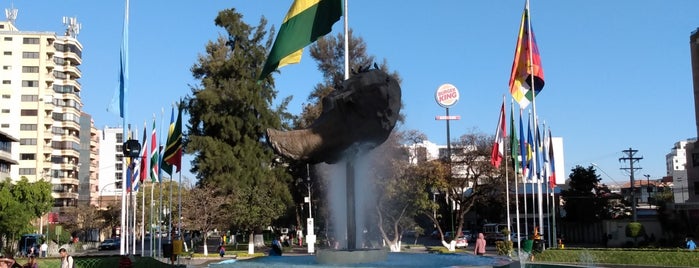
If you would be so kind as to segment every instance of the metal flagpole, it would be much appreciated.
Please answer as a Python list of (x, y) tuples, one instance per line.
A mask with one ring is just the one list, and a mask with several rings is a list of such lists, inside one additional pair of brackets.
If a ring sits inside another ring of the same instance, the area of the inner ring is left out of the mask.
[(349, 69), (349, 44), (348, 11), (348, 0), (344, 0), (344, 15), (343, 13), (344, 21), (344, 78), (345, 80), (349, 79), (350, 72)]
[[(158, 150), (159, 150), (158, 155), (159, 159), (158, 160), (158, 178), (159, 192), (158, 215), (157, 219), (158, 223), (158, 252), (157, 256), (162, 257), (162, 229), (163, 224), (162, 220), (163, 206), (163, 198), (162, 175), (162, 162), (161, 164), (162, 156), (162, 147), (159, 139)], [(161, 106), (161, 118), (160, 139), (164, 138), (162, 134), (163, 128), (164, 112), (164, 108)]]
[(153, 224), (153, 220), (154, 200), (154, 186), (152, 182), (151, 185), (150, 197), (149, 212), (149, 235), (150, 233), (149, 240), (149, 255), (150, 257), (154, 257), (154, 247)]
[[(140, 236), (141, 240), (141, 252), (142, 256), (145, 256), (144, 252), (144, 248), (145, 240), (144, 241), (145, 235), (145, 206), (145, 198), (146, 192), (144, 186), (145, 188), (145, 179), (140, 188), (142, 188), (142, 200), (141, 207), (142, 211), (141, 218), (141, 232)], [(146, 159), (142, 159), (143, 162)]]
[[(511, 225), (510, 204), (510, 199), (509, 176), (509, 169), (507, 163), (508, 163), (507, 159), (510, 158), (505, 155), (503, 157), (505, 161), (505, 166), (504, 164), (505, 169), (506, 181), (506, 203), (507, 223), (507, 227), (509, 232), (511, 233), (512, 231)], [(507, 133), (506, 129), (501, 130), (505, 136), (506, 137)], [(505, 101), (505, 96), (503, 93), (503, 106), (504, 108)], [(510, 241), (511, 236), (506, 237), (506, 241)], [(501, 119), (504, 117), (504, 109), (502, 110), (503, 116)], [(507, 125), (506, 122), (503, 122), (502, 125)], [(502, 154), (506, 154), (506, 149)], [(506, 142), (506, 138), (504, 142)], [(506, 146), (503, 147), (507, 148)], [(500, 126), (497, 127), (500, 128)]]
[[(528, 221), (528, 217), (527, 194), (527, 180), (525, 172), (524, 173), (526, 163), (527, 161), (526, 156), (526, 152), (521, 151), (521, 155), (520, 157), (524, 160), (520, 163), (522, 163), (522, 180), (523, 192), (524, 210), (524, 214), (525, 218), (524, 222), (525, 230), (525, 234), (528, 239), (529, 236)], [(524, 110), (520, 108), (520, 129), (522, 133), (521, 135), (522, 135), (521, 141), (525, 140), (526, 139), (522, 136), (524, 135), (523, 128), (523, 123), (521, 119), (522, 115), (522, 110)], [(527, 167), (527, 172), (532, 172), (528, 169)], [(521, 143), (520, 146), (522, 146)]]
[[(120, 111), (122, 118), (122, 139), (127, 138), (128, 130), (127, 131), (128, 113), (128, 105), (126, 93), (128, 88), (128, 54), (127, 56), (128, 48), (128, 34), (129, 4), (129, 0), (125, 0), (125, 10), (123, 32), (123, 41), (121, 54), (122, 66), (121, 74), (122, 78), (122, 94), (121, 99), (123, 106)], [(125, 230), (127, 226), (126, 221), (126, 213), (127, 209), (126, 198), (126, 189), (127, 184), (125, 179), (127, 169), (125, 165), (124, 156), (122, 156), (122, 182), (120, 230), (120, 255), (125, 255)]]
[[(132, 189), (132, 195), (135, 195), (135, 196), (132, 197), (132, 203), (133, 207), (132, 212), (132, 219), (133, 217), (131, 232), (132, 238), (131, 242), (132, 242), (131, 252), (134, 256), (136, 253), (136, 235), (137, 215), (137, 194), (136, 196), (134, 192)], [(132, 182), (132, 187), (135, 182), (136, 181)]]
[[(521, 235), (520, 224), (520, 220), (519, 197), (519, 188), (520, 184), (518, 182), (517, 178), (518, 178), (517, 174), (520, 173), (516, 168), (514, 171), (515, 196), (516, 221), (517, 226), (516, 227), (516, 234), (515, 238), (518, 239), (517, 243), (518, 251), (518, 255), (521, 250), (521, 240), (520, 233)], [(513, 111), (513, 101), (511, 98), (511, 117), (515, 116), (512, 111)], [(514, 122), (512, 126), (512, 132), (516, 134), (514, 127)], [(518, 159), (513, 159), (513, 167), (515, 167), (515, 161), (518, 161)], [(513, 143), (509, 143), (511, 148), (510, 150), (512, 153), (513, 147), (512, 149)], [(514, 136), (509, 139), (511, 140), (515, 140)], [(511, 118), (511, 122), (513, 122), (515, 118)], [(519, 150), (519, 148), (514, 148), (514, 150)]]
[[(532, 41), (531, 16), (529, 5), (529, 0), (526, 1), (528, 17), (527, 23), (528, 31), (527, 39), (528, 45), (529, 60), (530, 76), (532, 80), (531, 83), (530, 88), (532, 95), (532, 107), (534, 119), (534, 127), (535, 133), (537, 133), (538, 127), (536, 107), (536, 91), (533, 68)], [(539, 227), (542, 228), (543, 224), (543, 217), (542, 212), (543, 208), (542, 199), (542, 193), (541, 180), (537, 177), (537, 185), (538, 193), (537, 192), (538, 203), (537, 204), (539, 213), (538, 216), (539, 223)], [(535, 149), (538, 150), (537, 138), (534, 141), (535, 145)], [(534, 166), (536, 166), (536, 157), (534, 157)]]

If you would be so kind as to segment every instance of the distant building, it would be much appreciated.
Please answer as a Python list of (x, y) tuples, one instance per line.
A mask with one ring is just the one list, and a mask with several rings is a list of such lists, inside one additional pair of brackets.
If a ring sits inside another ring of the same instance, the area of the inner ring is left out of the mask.
[(9, 178), (11, 173), (12, 165), (16, 165), (19, 163), (12, 158), (12, 154), (13, 144), (19, 141), (17, 139), (4, 132), (0, 131), (0, 180), (4, 180), (5, 178)]
[[(687, 215), (699, 215), (699, 199), (697, 194), (699, 194), (699, 143), (695, 140), (687, 143), (685, 148), (687, 156), (685, 168), (687, 173), (686, 174), (687, 197), (681, 197), (686, 203), (677, 204), (676, 208), (683, 210), (693, 210)], [(693, 93), (695, 108), (695, 123), (697, 127), (697, 137), (699, 137), (699, 28), (692, 32), (689, 37), (693, 87)], [(685, 182), (678, 182), (678, 178), (673, 178), (673, 184), (683, 183)], [(696, 218), (691, 220), (699, 220), (699, 216), (695, 216)], [(681, 193), (685, 193), (683, 190)]]
[(15, 180), (25, 177), (31, 182), (43, 179), (51, 182), (54, 201), (54, 212), (65, 212), (64, 208), (77, 205), (80, 180), (78, 174), (91, 174), (89, 160), (81, 160), (80, 153), (82, 136), (80, 122), (83, 104), (80, 95), (82, 87), (78, 81), (82, 76), (81, 69), (83, 45), (76, 39), (81, 25), (73, 18), (64, 18), (65, 33), (58, 34), (46, 31), (21, 31), (13, 24), (17, 18), (17, 9), (7, 9), (7, 21), (0, 21), (0, 81), (0, 130), (19, 139), (19, 146), (12, 150), (12, 158), (18, 161), (17, 168), (10, 169), (10, 177)]
[(125, 140), (123, 137), (123, 128), (119, 127), (108, 127), (98, 131), (99, 147), (99, 161), (98, 166), (100, 171), (98, 175), (98, 206), (103, 209), (117, 201), (121, 198), (123, 178), (124, 160), (122, 147)]
[(667, 175), (673, 179), (672, 187), (674, 195), (674, 203), (684, 203), (689, 197), (689, 193), (688, 188), (689, 188), (687, 168), (687, 145), (696, 142), (696, 139), (689, 139), (677, 142), (676, 142), (671, 151), (671, 152), (666, 155), (666, 167)]

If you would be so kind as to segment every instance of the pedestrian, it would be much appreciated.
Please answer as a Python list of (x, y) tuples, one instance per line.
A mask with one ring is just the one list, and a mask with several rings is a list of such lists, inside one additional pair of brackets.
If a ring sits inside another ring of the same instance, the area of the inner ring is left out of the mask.
[(269, 252), (269, 256), (282, 256), (282, 246), (280, 241), (275, 237), (272, 242), (271, 248)]
[(38, 268), (38, 263), (36, 261), (36, 257), (32, 255), (32, 256), (29, 257), (28, 262), (22, 267), (25, 268)]
[(689, 238), (686, 238), (686, 244), (687, 250), (688, 248), (691, 252), (692, 251), (696, 248), (696, 244), (695, 243), (691, 237), (687, 237)]
[(482, 256), (485, 254), (486, 248), (486, 241), (484, 238), (484, 237), (483, 233), (478, 233), (478, 236), (475, 245), (474, 250), (474, 254), (481, 256)]
[(220, 257), (223, 258), (225, 254), (225, 248), (223, 244), (220, 244), (219, 248), (218, 249)]
[(39, 255), (43, 258), (45, 258), (47, 257), (48, 245), (45, 240), (40, 247), (40, 251), (41, 255)]
[(73, 268), (74, 266), (74, 261), (72, 256), (68, 255), (68, 254), (65, 248), (61, 248), (60, 247), (59, 252), (61, 259), (61, 264), (60, 268)]

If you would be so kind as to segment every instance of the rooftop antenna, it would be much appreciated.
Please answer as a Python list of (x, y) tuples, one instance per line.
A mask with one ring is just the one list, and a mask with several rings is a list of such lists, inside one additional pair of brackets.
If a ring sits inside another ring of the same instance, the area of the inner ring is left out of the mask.
[(5, 9), (5, 12), (7, 20), (12, 24), (14, 24), (16, 20), (18, 12), (18, 9), (12, 8), (8, 9)]
[(77, 18), (75, 17), (65, 17), (64, 15), (63, 19), (63, 23), (65, 27), (66, 25), (66, 36), (70, 36), (71, 37), (76, 38), (81, 28), (81, 24), (77, 22)]

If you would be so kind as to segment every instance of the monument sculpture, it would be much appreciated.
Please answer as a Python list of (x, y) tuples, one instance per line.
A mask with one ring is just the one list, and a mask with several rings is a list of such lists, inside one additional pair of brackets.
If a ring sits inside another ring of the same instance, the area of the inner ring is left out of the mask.
[(334, 91), (322, 100), (323, 110), (320, 116), (306, 129), (287, 131), (267, 129), (267, 140), (276, 153), (289, 158), (314, 164), (324, 162), (333, 164), (346, 159), (346, 182), (345, 186), (346, 196), (347, 246), (343, 250), (318, 252), (316, 259), (318, 263), (349, 263), (368, 262), (386, 259), (386, 252), (374, 250), (357, 250), (355, 198), (355, 182), (354, 162), (359, 153), (368, 151), (383, 143), (388, 137), (395, 126), (401, 106), (401, 90), (397, 81), (374, 64), (375, 69), (361, 68)]
[(267, 129), (268, 141), (277, 154), (296, 160), (301, 160), (313, 164), (323, 162), (331, 164), (341, 160), (347, 149), (354, 145), (367, 146), (372, 149), (385, 141), (394, 127), (399, 117), (399, 112), (401, 105), (401, 90), (397, 81), (386, 73), (375, 66), (375, 69), (363, 68), (353, 75), (334, 91), (322, 100), (323, 110), (320, 116), (306, 129), (287, 131), (280, 131), (272, 129)]

